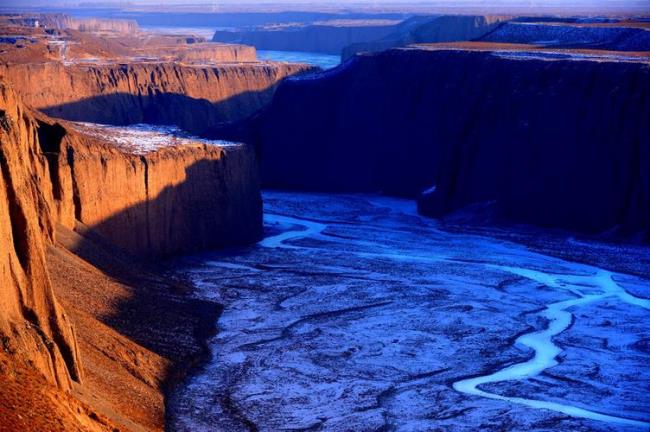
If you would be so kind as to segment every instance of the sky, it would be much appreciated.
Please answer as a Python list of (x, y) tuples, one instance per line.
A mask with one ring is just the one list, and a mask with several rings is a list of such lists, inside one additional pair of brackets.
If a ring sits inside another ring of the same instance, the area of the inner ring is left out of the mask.
[(257, 4), (285, 6), (300, 5), (314, 9), (321, 5), (330, 8), (340, 6), (355, 6), (365, 7), (374, 6), (381, 7), (390, 5), (397, 7), (404, 5), (423, 7), (470, 7), (501, 8), (514, 7), (521, 8), (576, 7), (593, 9), (626, 8), (641, 9), (650, 13), (650, 0), (340, 0), (334, 1), (320, 0), (182, 0), (39, 0), (0, 0), (0, 7), (23, 7), (27, 6), (74, 7), (80, 4), (88, 5), (94, 3), (104, 6), (111, 5), (121, 6), (162, 5), (168, 7), (174, 5), (195, 5), (204, 4), (212, 7), (221, 5), (230, 7)]
[(104, 4), (111, 3), (119, 5), (158, 4), (163, 4), (167, 5), (176, 4), (186, 5), (191, 4), (222, 4), (235, 5), (244, 3), (255, 4), (312, 4), (316, 3), (336, 5), (357, 4), (398, 4), (425, 5), (448, 5), (458, 3), (492, 6), (507, 5), (517, 5), (535, 3), (542, 5), (553, 4), (589, 4), (594, 6), (603, 5), (616, 5), (621, 6), (648, 3), (642, 0), (429, 0), (345, 0), (330, 1), (290, 0), (204, 0), (79, 0), (0, 0), (0, 5), (13, 4), (71, 5), (82, 3), (100, 3)]

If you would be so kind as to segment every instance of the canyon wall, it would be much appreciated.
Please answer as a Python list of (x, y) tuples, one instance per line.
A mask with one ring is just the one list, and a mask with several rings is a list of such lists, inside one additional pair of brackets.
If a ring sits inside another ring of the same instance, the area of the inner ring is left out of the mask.
[(345, 60), (359, 53), (366, 52), (377, 52), (396, 47), (400, 47), (412, 44), (460, 41), (469, 41), (483, 36), (497, 28), (504, 22), (512, 18), (507, 16), (457, 15), (444, 15), (440, 16), (416, 16), (405, 21), (398, 26), (389, 34), (382, 38), (365, 42), (360, 41), (346, 46), (342, 53), (342, 58)]
[[(125, 153), (109, 141), (80, 133), (65, 121), (57, 121), (26, 107), (8, 84), (0, 82), (0, 312), (0, 430), (59, 430), (82, 431), (131, 430), (162, 430), (164, 426), (164, 389), (202, 353), (201, 339), (211, 329), (218, 313), (215, 305), (179, 297), (178, 292), (187, 292), (191, 287), (161, 275), (160, 269), (143, 264), (135, 257), (150, 258), (256, 241), (262, 236), (262, 207), (256, 158), (253, 149), (245, 145), (217, 146), (203, 142), (169, 147), (142, 154)], [(60, 297), (69, 314), (59, 304)]]
[(56, 28), (76, 30), (86, 32), (95, 32), (108, 31), (122, 33), (135, 33), (139, 31), (139, 27), (136, 21), (132, 20), (118, 19), (77, 18), (63, 16)]
[(203, 43), (199, 44), (194, 44), (188, 49), (178, 53), (176, 57), (178, 61), (194, 63), (201, 62), (217, 62), (221, 63), (234, 62), (253, 62), (257, 60), (256, 49), (251, 46), (228, 44)]
[(145, 63), (110, 65), (66, 65), (56, 62), (31, 64), (15, 64), (0, 66), (0, 74), (4, 74), (20, 94), (25, 102), (51, 116), (70, 120), (122, 125), (139, 123), (174, 124), (195, 134), (203, 134), (222, 123), (236, 120), (252, 114), (269, 102), (278, 82), (288, 76), (313, 69), (305, 65), (273, 64), (260, 64), (205, 66), (192, 66), (169, 63)]
[(140, 30), (136, 21), (128, 19), (83, 18), (74, 18), (64, 14), (54, 14), (33, 14), (19, 15), (9, 18), (10, 22), (16, 25), (35, 27), (36, 25), (50, 29), (57, 29), (61, 30), (66, 29), (88, 32), (92, 32), (107, 31), (121, 33), (136, 33)]
[(262, 236), (262, 206), (256, 158), (253, 149), (244, 145), (223, 147), (207, 144), (173, 146), (142, 155), (127, 154), (110, 145), (67, 130), (59, 146), (50, 155), (56, 170), (53, 185), (58, 221), (73, 229), (77, 220), (100, 234), (111, 243), (133, 254), (146, 257), (172, 255), (253, 242)]
[[(76, 341), (72, 326), (54, 296), (46, 267), (44, 253), (46, 245), (52, 241), (54, 221), (49, 210), (51, 196), (43, 186), (48, 180), (48, 166), (38, 147), (37, 125), (19, 102), (11, 89), (0, 81), (0, 251), (0, 329), (1, 355), (8, 355), (14, 359), (15, 368), (30, 366), (40, 372), (50, 383), (68, 391), (72, 385), (71, 380), (79, 382), (82, 376)], [(11, 373), (4, 364), (0, 369), (4, 373)]]
[[(81, 223), (108, 242), (130, 253), (147, 258), (252, 242), (262, 236), (262, 206), (255, 153), (245, 144), (222, 147), (206, 144), (170, 147), (143, 155), (127, 154), (104, 142), (77, 133), (62, 125), (25, 107), (10, 86), (0, 81), (0, 251), (0, 373), (9, 373), (17, 367), (36, 370), (52, 385), (66, 391), (72, 390), (73, 382), (82, 383), (83, 376), (75, 334), (69, 319), (55, 298), (46, 264), (45, 250), (55, 242), (55, 226), (75, 228)], [(7, 356), (13, 359), (9, 364), (2, 360)]]
[(650, 230), (650, 68), (642, 62), (555, 60), (513, 57), (506, 53), (453, 50), (399, 49), (378, 54), (355, 57), (338, 68), (306, 79), (291, 79), (281, 84), (270, 107), (256, 119), (250, 132), (240, 137), (258, 144), (261, 153), (264, 183), (269, 187), (317, 190), (376, 191), (414, 197), (427, 190), (420, 202), (420, 210), (436, 217), (476, 203), (493, 202), (503, 216), (520, 221), (597, 233), (617, 226), (631, 232)]
[(355, 43), (362, 43), (382, 38), (393, 32), (396, 27), (394, 23), (373, 25), (369, 23), (339, 25), (323, 23), (317, 24), (275, 29), (262, 28), (235, 30), (217, 30), (212, 39), (215, 42), (240, 43), (254, 46), (260, 50), (271, 50), (317, 52), (339, 55), (346, 46)]

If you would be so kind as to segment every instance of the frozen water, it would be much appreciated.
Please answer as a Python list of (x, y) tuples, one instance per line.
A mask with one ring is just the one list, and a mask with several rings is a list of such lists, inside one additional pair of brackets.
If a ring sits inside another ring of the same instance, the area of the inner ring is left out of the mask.
[[(579, 297), (550, 304), (541, 315), (550, 322), (545, 330), (525, 334), (517, 338), (516, 342), (534, 350), (535, 354), (531, 360), (510, 366), (489, 375), (471, 378), (454, 383), (454, 389), (469, 394), (517, 403), (532, 407), (557, 411), (572, 416), (623, 424), (650, 428), (650, 422), (637, 421), (627, 418), (604, 414), (572, 406), (547, 401), (514, 397), (505, 397), (501, 395), (482, 391), (478, 387), (484, 384), (503, 381), (516, 380), (533, 377), (558, 364), (556, 359), (563, 349), (553, 343), (552, 338), (565, 331), (571, 324), (574, 317), (567, 309), (615, 296), (622, 301), (634, 306), (650, 309), (650, 300), (637, 298), (629, 294), (618, 284), (612, 280), (611, 273), (604, 271), (599, 271), (592, 276), (554, 275), (520, 268), (502, 267), (502, 269), (553, 288), (567, 289)], [(582, 294), (581, 291), (585, 285), (595, 287), (599, 294)]]
[(212, 359), (173, 394), (169, 408), (171, 429), (180, 431), (307, 430), (638, 430), (650, 427), (650, 281), (533, 252), (523, 246), (492, 238), (443, 232), (435, 221), (418, 216), (412, 201), (373, 196), (270, 193), (265, 193), (267, 237), (255, 247), (188, 258), (180, 264), (197, 285), (197, 296), (224, 304), (217, 335), (210, 340)]

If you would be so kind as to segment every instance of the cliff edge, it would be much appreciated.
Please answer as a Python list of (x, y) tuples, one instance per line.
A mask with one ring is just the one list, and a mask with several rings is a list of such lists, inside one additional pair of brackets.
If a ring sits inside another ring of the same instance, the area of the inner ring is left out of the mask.
[(54, 221), (49, 212), (49, 196), (41, 190), (40, 179), (47, 175), (48, 169), (33, 137), (37, 134), (37, 125), (27, 114), (12, 91), (0, 81), (0, 242), (3, 252), (0, 257), (0, 285), (2, 308), (0, 319), (0, 330), (4, 352), (32, 365), (53, 383), (63, 390), (71, 389), (71, 380), (81, 381), (82, 376), (73, 329), (67, 317), (55, 299), (45, 263), (44, 251), (46, 244), (52, 241)]
[[(120, 125), (142, 123), (176, 125), (195, 134), (203, 134), (222, 123), (233, 121), (247, 117), (269, 103), (278, 83), (286, 77), (313, 69), (306, 65), (252, 63), (240, 65), (186, 65), (174, 63), (76, 64), (66, 65), (58, 62), (12, 64), (0, 66), (0, 73), (7, 77), (26, 104), (42, 111), (49, 116), (68, 120)], [(33, 86), (34, 82), (43, 83), (43, 86)]]
[(0, 323), (0, 430), (102, 431), (121, 430), (146, 431), (164, 429), (164, 390), (203, 353), (201, 342), (216, 320), (218, 306), (184, 297), (192, 287), (181, 280), (170, 279), (163, 269), (145, 261), (149, 258), (255, 241), (262, 235), (262, 209), (255, 153), (243, 144), (218, 145), (199, 140), (181, 145), (174, 137), (162, 148), (138, 152), (120, 147), (110, 139), (82, 133), (72, 123), (58, 122), (26, 107), (8, 84), (0, 82)]
[(262, 155), (263, 181), (268, 187), (348, 191), (375, 191), (420, 198), (420, 210), (426, 214), (440, 216), (477, 203), (495, 203), (501, 215), (516, 221), (597, 234), (615, 228), (630, 234), (649, 231), (650, 211), (650, 156), (650, 69), (645, 58), (577, 52), (547, 53), (519, 47), (476, 49), (435, 45), (393, 50), (378, 54), (357, 56), (335, 69), (307, 79), (290, 79), (280, 86), (270, 107), (257, 119), (258, 126), (248, 139), (257, 142)]

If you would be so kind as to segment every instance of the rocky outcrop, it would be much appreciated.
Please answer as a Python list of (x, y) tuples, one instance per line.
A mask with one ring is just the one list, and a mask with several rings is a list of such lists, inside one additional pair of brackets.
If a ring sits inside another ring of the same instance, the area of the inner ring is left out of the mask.
[[(203, 353), (200, 341), (212, 327), (218, 311), (215, 305), (183, 298), (176, 294), (191, 289), (184, 282), (161, 276), (161, 270), (133, 257), (148, 258), (258, 240), (262, 231), (261, 201), (255, 153), (245, 145), (222, 147), (206, 144), (173, 146), (141, 155), (129, 154), (104, 141), (75, 132), (67, 122), (57, 122), (24, 106), (7, 84), (0, 85), (0, 303), (0, 430), (64, 430), (69, 431), (162, 430), (164, 426), (164, 390)], [(62, 308), (56, 298), (61, 298), (70, 316)]]
[(269, 28), (265, 27), (239, 30), (216, 30), (212, 40), (216, 42), (239, 43), (255, 46), (258, 50), (266, 50), (317, 52), (340, 55), (344, 47), (354, 43), (362, 43), (382, 38), (392, 33), (396, 27), (396, 23), (392, 22), (374, 24), (370, 21), (355, 23), (330, 23), (282, 26)]
[(189, 63), (197, 63), (216, 62), (220, 63), (235, 62), (253, 62), (257, 60), (255, 48), (251, 46), (228, 44), (203, 43), (201, 44), (194, 44), (188, 49), (181, 51), (176, 54), (177, 61)]
[(81, 382), (82, 376), (76, 340), (72, 326), (54, 296), (45, 263), (44, 250), (46, 245), (52, 241), (54, 221), (49, 210), (51, 196), (43, 186), (47, 182), (49, 169), (40, 151), (37, 125), (19, 102), (13, 92), (4, 83), (0, 83), (0, 251), (0, 337), (2, 354), (12, 356), (21, 367), (28, 365), (43, 374), (49, 382), (65, 390), (70, 390), (73, 381)]
[(417, 16), (404, 21), (389, 34), (383, 38), (361, 43), (350, 44), (341, 52), (344, 60), (363, 52), (376, 52), (412, 44), (463, 41), (467, 41), (482, 37), (495, 29), (502, 23), (511, 18), (507, 16), (455, 15), (445, 15), (441, 16)]
[(479, 52), (439, 49), (404, 49), (353, 58), (339, 68), (320, 74), (317, 78), (288, 80), (279, 87), (271, 107), (260, 117), (247, 139), (260, 145), (264, 182), (268, 187), (320, 190), (377, 191), (414, 197), (428, 189), (419, 206), (424, 213), (438, 216), (475, 203), (495, 202), (502, 215), (520, 221), (597, 233), (618, 226), (630, 231), (650, 230), (650, 146), (650, 70), (644, 62), (553, 60), (512, 56), (508, 53)]
[(50, 156), (55, 160), (57, 184), (53, 182), (58, 219), (69, 228), (74, 228), (75, 221), (81, 222), (100, 234), (111, 243), (133, 254), (148, 257), (191, 252), (224, 246), (249, 243), (260, 239), (262, 231), (262, 208), (255, 154), (251, 148), (244, 145), (223, 147), (207, 144), (186, 145), (166, 148), (142, 155), (126, 154), (110, 145), (67, 130), (59, 148)]
[(139, 31), (139, 27), (136, 21), (132, 20), (117, 19), (74, 18), (66, 16), (61, 20), (58, 28), (69, 29), (86, 32), (97, 32), (108, 31), (122, 33), (135, 33)]
[(56, 62), (35, 64), (14, 64), (0, 68), (0, 72), (8, 78), (27, 103), (51, 116), (71, 120), (122, 125), (138, 123), (173, 124), (196, 134), (202, 134), (224, 122), (233, 121), (252, 114), (269, 102), (278, 82), (288, 76), (310, 70), (310, 66), (283, 64), (261, 64), (206, 66), (188, 66), (171, 63), (143, 63), (112, 65), (66, 65)]

